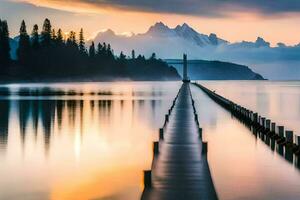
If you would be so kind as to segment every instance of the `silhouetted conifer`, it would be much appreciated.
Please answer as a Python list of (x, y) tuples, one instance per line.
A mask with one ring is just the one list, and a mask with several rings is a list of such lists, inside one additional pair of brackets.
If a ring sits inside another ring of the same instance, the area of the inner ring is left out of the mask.
[(69, 33), (69, 36), (67, 40), (66, 45), (69, 47), (73, 47), (78, 48), (78, 46), (76, 38), (76, 33), (72, 31)]
[(27, 33), (25, 21), (23, 20), (21, 24), (20, 31), (19, 30), (20, 35), (19, 42), (19, 46), (17, 52), (18, 59), (20, 63), (24, 65), (28, 64), (28, 63), (30, 59), (30, 49), (31, 51), (30, 44), (30, 39), (28, 34)]
[(64, 43), (64, 41), (63, 34), (61, 29), (59, 29), (57, 33), (56, 42), (59, 46), (60, 45)]
[(155, 60), (156, 58), (156, 54), (154, 53), (153, 52), (150, 58), (151, 60)]
[(114, 55), (112, 54), (114, 54), (110, 44), (108, 44), (107, 47), (106, 54), (108, 59), (110, 60), (114, 60)]
[(126, 55), (123, 55), (125, 54), (121, 51), (119, 58), (119, 60), (124, 61), (126, 60)]
[(57, 38), (56, 34), (55, 29), (52, 29), (51, 34), (51, 40), (54, 42), (56, 42)]
[(102, 50), (103, 47), (101, 43), (98, 43), (97, 47), (97, 51), (96, 54), (99, 55), (101, 54)]
[(94, 58), (95, 56), (96, 55), (94, 42), (93, 41), (89, 49), (89, 56), (90, 58)]
[(39, 37), (38, 26), (36, 23), (33, 27), (33, 30), (31, 36), (31, 41), (33, 50), (38, 50), (40, 47)]
[(8, 24), (7, 26), (7, 21), (1, 21), (0, 19), (0, 64), (5, 65), (9, 64), (10, 60), (11, 60), (10, 53), (9, 35)]
[(79, 51), (82, 53), (86, 53), (85, 43), (84, 38), (83, 29), (81, 28), (79, 35), (79, 45), (78, 45), (79, 47)]
[(45, 19), (43, 26), (43, 29), (41, 33), (41, 42), (44, 47), (50, 46), (51, 42), (51, 34), (52, 28), (51, 23), (49, 19)]

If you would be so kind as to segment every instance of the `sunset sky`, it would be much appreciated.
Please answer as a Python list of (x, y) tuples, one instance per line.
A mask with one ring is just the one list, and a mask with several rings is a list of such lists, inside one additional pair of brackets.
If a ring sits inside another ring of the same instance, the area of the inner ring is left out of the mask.
[(274, 45), (278, 42), (283, 42), (290, 45), (298, 44), (300, 41), (300, 0), (265, 0), (262, 4), (261, 0), (171, 0), (71, 0), (0, 0), (0, 19), (7, 19), (10, 27), (11, 36), (16, 36), (22, 19), (26, 20), (29, 30), (36, 23), (41, 25), (44, 18), (48, 17), (56, 28), (60, 27), (66, 32), (72, 30), (78, 31), (81, 27), (85, 30), (86, 37), (91, 38), (99, 31), (110, 28), (118, 33), (123, 33), (130, 32), (139, 33), (146, 32), (148, 28), (156, 22), (161, 21), (172, 27), (185, 22), (200, 32), (207, 34), (214, 32), (220, 37), (228, 40), (232, 42), (244, 40), (254, 41), (257, 36), (262, 36)]

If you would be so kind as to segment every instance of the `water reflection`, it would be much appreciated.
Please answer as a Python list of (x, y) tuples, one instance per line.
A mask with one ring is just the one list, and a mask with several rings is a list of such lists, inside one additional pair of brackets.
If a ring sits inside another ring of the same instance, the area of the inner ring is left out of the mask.
[[(44, 95), (40, 96), (28, 95), (28, 90), (26, 95), (17, 95), (21, 87), (28, 87), (31, 91), (46, 85), (30, 85), (26, 86), (12, 85), (2, 93), (11, 94), (10, 96), (0, 95), (0, 199), (51, 199), (56, 200), (83, 199), (111, 199), (130, 200), (139, 199), (143, 188), (141, 187), (142, 171), (150, 168), (152, 161), (152, 154), (151, 147), (152, 141), (158, 139), (157, 131), (162, 125), (166, 113), (181, 84), (176, 82), (164, 83), (141, 82), (137, 83), (56, 84), (45, 87), (55, 90), (74, 91), (64, 95)], [(204, 131), (204, 139), (208, 141), (209, 147), (209, 160), (213, 178), (221, 199), (300, 199), (300, 172), (294, 166), (299, 167), (300, 159), (294, 157), (274, 142), (253, 129), (242, 124), (235, 118), (215, 104), (198, 89), (193, 88), (193, 96), (196, 101), (200, 123)], [(259, 108), (276, 117), (282, 111), (284, 117), (282, 121), (291, 119), (293, 123), (298, 122), (300, 104), (298, 100), (287, 101), (292, 97), (284, 95), (278, 95), (280, 90), (272, 85), (274, 93), (259, 96), (255, 95), (259, 87), (252, 88), (253, 84), (241, 94), (236, 90), (235, 95), (254, 108), (258, 102), (267, 103)], [(290, 89), (291, 96), (300, 96), (300, 93)], [(291, 118), (286, 110), (292, 104)]]
[[(18, 115), (19, 128), (21, 143), (24, 149), (26, 142), (27, 135), (33, 132), (36, 140), (39, 132), (39, 124), (43, 130), (40, 130), (44, 144), (45, 152), (48, 152), (51, 142), (51, 137), (56, 130), (52, 130), (56, 127), (58, 133), (63, 132), (66, 125), (71, 133), (78, 131), (82, 134), (84, 132), (85, 118), (87, 118), (93, 122), (97, 117), (95, 116), (96, 112), (100, 121), (95, 123), (108, 124), (113, 124), (119, 119), (114, 119), (113, 113), (121, 116), (122, 120), (130, 120), (133, 124), (136, 117), (142, 121), (145, 117), (143, 111), (149, 109), (145, 104), (150, 104), (150, 118), (155, 119), (157, 110), (157, 105), (161, 106), (161, 100), (146, 100), (141, 99), (137, 100), (97, 100), (99, 101), (91, 100), (24, 100), (12, 101), (14, 102), (12, 106), (16, 104), (18, 105), (18, 110), (17, 117)], [(6, 100), (0, 100), (0, 109), (2, 110), (0, 124), (0, 130), (1, 136), (0, 141), (3, 145), (7, 143), (8, 135), (8, 125), (9, 117), (10, 101)], [(86, 108), (89, 107), (89, 116), (86, 115)], [(120, 108), (120, 111), (114, 111), (114, 107)], [(126, 107), (126, 111), (124, 114), (124, 107)], [(130, 116), (130, 119), (126, 118)]]
[(275, 149), (277, 153), (286, 159), (289, 163), (294, 164), (299, 169), (300, 169), (296, 163), (296, 155), (294, 155), (293, 151), (291, 148), (287, 148), (287, 146), (279, 143), (278, 140), (276, 143), (276, 138), (269, 134), (270, 133), (269, 130), (261, 129), (258, 127), (252, 126), (249, 122), (248, 124), (247, 119), (244, 119), (238, 116), (233, 113), (231, 113), (231, 117), (238, 121), (245, 126), (248, 130), (252, 132), (256, 139), (259, 139), (263, 141), (264, 143), (265, 144), (270, 147), (272, 151), (275, 151)]
[(258, 112), (262, 115), (275, 121), (279, 125), (283, 125), (290, 130), (294, 130), (296, 134), (300, 134), (300, 123), (298, 123), (300, 120), (300, 82), (298, 81), (277, 82), (267, 81), (205, 81), (201, 81), (201, 84), (215, 91), (219, 94), (224, 96), (237, 103), (254, 111)]
[[(22, 199), (25, 195), (27, 199), (109, 199), (119, 199), (126, 200), (139, 199), (142, 191), (141, 183), (143, 170), (151, 167), (151, 142), (157, 138), (157, 131), (170, 104), (181, 84), (176, 82), (162, 84), (149, 82), (140, 83), (122, 83), (82, 85), (57, 85), (43, 89), (42, 84), (40, 89), (34, 89), (30, 87), (24, 89), (14, 86), (10, 86), (7, 93), (3, 91), (0, 100), (0, 186), (0, 199)], [(52, 91), (58, 88), (65, 88), (75, 91), (68, 95), (52, 96)], [(43, 96), (37, 96), (40, 92), (42, 90)], [(4, 93), (11, 95), (5, 97)]]
[[(291, 154), (268, 138), (252, 127), (247, 126), (217, 104), (211, 101), (211, 99), (196, 87), (192, 87), (193, 96), (196, 102), (197, 110), (199, 114), (199, 119), (204, 132), (204, 140), (208, 141), (209, 150), (208, 157), (214, 183), (220, 199), (228, 200), (251, 199), (271, 200), (290, 199), (292, 200), (300, 198), (300, 194), (299, 189), (300, 185), (299, 160)], [(239, 83), (236, 87), (232, 83), (230, 88), (223, 86), (223, 92), (231, 90), (231, 94), (235, 96), (244, 96), (242, 101), (246, 102), (255, 100), (256, 95), (249, 95), (250, 100), (240, 93), (251, 93), (255, 83), (252, 83), (249, 90), (244, 88), (243, 91), (238, 89), (236, 91), (234, 87), (240, 88)], [(216, 85), (210, 82), (210, 88), (218, 88), (218, 92), (221, 92), (220, 83), (216, 81)], [(268, 112), (273, 112), (271, 107)], [(210, 112), (215, 113), (210, 116)], [(270, 144), (272, 148), (266, 146)]]
[(10, 102), (6, 100), (0, 100), (0, 135), (0, 154), (6, 150), (7, 143), (8, 139), (8, 124), (9, 116)]

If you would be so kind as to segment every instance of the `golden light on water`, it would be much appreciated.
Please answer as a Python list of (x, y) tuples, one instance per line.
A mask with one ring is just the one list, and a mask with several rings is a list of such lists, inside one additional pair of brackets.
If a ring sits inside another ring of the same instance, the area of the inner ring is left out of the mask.
[[(93, 96), (89, 94), (91, 90), (95, 90), (95, 86), (81, 84), (80, 91), (85, 91), (87, 95), (76, 97), (70, 99), (34, 101), (30, 100), (12, 101), (10, 114), (9, 136), (5, 154), (8, 159), (0, 171), (5, 173), (0, 175), (6, 176), (14, 171), (18, 177), (14, 178), (17, 193), (30, 193), (31, 197), (35, 195), (39, 198), (44, 198), (49, 192), (49, 198), (54, 200), (69, 199), (90, 199), (97, 198), (138, 199), (142, 190), (141, 185), (143, 169), (148, 169), (151, 163), (151, 142), (156, 136), (156, 128), (149, 124), (146, 117), (141, 115), (148, 110), (153, 97), (146, 97), (147, 93), (152, 94), (151, 90), (152, 86), (146, 91), (138, 85), (124, 84), (109, 84), (109, 88), (103, 90), (109, 90), (116, 95)], [(24, 187), (24, 182), (30, 176), (30, 187)], [(38, 126), (34, 129), (34, 119), (38, 117)], [(39, 193), (31, 192), (34, 187)], [(40, 114), (35, 116), (36, 108)], [(5, 195), (2, 189), (1, 195)]]

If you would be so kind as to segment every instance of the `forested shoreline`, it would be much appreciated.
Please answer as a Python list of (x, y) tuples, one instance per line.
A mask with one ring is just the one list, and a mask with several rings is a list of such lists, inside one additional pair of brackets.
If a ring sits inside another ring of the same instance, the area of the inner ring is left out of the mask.
[(16, 60), (11, 59), (11, 53), (9, 31), (8, 25), (6, 21), (0, 19), (0, 74), (1, 82), (44, 81), (100, 81), (123, 80), (177, 80), (180, 78), (175, 68), (169, 66), (164, 61), (157, 59), (154, 52), (149, 59), (141, 55), (136, 56), (133, 49), (130, 58), (121, 52), (118, 56), (115, 55), (111, 46), (105, 43), (94, 44), (93, 41), (88, 49), (86, 47), (83, 29), (77, 34), (73, 31), (65, 33), (60, 29), (56, 30), (53, 28), (49, 19), (45, 19), (40, 32), (38, 25), (34, 25), (30, 35), (28, 32), (25, 21), (22, 21), (18, 38), (17, 36), (18, 46)]

